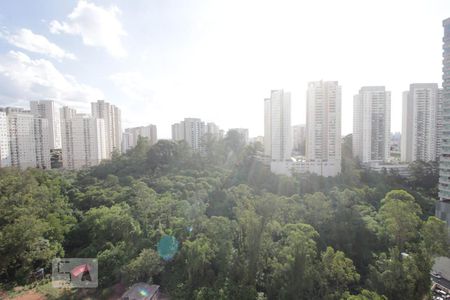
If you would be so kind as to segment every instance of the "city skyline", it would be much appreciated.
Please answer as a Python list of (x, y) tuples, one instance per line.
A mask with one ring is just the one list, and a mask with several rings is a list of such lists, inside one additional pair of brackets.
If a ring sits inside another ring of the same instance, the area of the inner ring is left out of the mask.
[(130, 298), (275, 300), (294, 299), (450, 300), (450, 0), (313, 0), (216, 0), (16, 0), (0, 2), (0, 258), (0, 299), (126, 299)]
[[(160, 3), (145, 1), (61, 1), (44, 4), (16, 1), (0, 3), (0, 23), (2, 27), (0, 35), (0, 75), (1, 81), (0, 106), (25, 106), (29, 100), (52, 99), (83, 112), (88, 112), (90, 102), (103, 99), (123, 109), (123, 128), (154, 124), (160, 128), (159, 137), (170, 138), (170, 124), (189, 116), (213, 121), (223, 128), (248, 127), (252, 137), (263, 135), (263, 109), (258, 104), (270, 89), (283, 89), (292, 92), (292, 124), (305, 123), (307, 82), (317, 80), (337, 80), (342, 87), (343, 135), (352, 132), (352, 108), (353, 96), (361, 86), (384, 85), (392, 94), (392, 115), (401, 113), (402, 92), (412, 83), (429, 82), (440, 83), (441, 47), (442, 27), (440, 23), (450, 9), (448, 1), (421, 2), (417, 1), (378, 1), (373, 3), (322, 1), (311, 3), (278, 2), (208, 3), (193, 1), (188, 4), (176, 5), (171, 1)], [(100, 18), (93, 23), (92, 31), (87, 33), (83, 17), (90, 14)], [(392, 118), (392, 132), (401, 131), (401, 120)], [(285, 42), (282, 47), (268, 41), (281, 37)], [(255, 43), (239, 47), (249, 34)], [(148, 21), (138, 17), (143, 13), (150, 14)], [(374, 37), (383, 39), (383, 43), (371, 43)], [(251, 10), (253, 22), (247, 22), (247, 16)], [(149, 29), (145, 35), (141, 33), (143, 27)], [(408, 14), (404, 14), (404, 6), (408, 7)], [(270, 17), (274, 22), (265, 22)]]

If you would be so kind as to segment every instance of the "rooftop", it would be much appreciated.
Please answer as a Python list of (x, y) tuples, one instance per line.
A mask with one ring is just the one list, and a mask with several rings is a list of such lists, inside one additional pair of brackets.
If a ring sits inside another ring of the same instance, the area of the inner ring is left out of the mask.
[(439, 257), (435, 258), (434, 264), (432, 268), (432, 271), (438, 274), (448, 281), (450, 281), (450, 258), (446, 257)]

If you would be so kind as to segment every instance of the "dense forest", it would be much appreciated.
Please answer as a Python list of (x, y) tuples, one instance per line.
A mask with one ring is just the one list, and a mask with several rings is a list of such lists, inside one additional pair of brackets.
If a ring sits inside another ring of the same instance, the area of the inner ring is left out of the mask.
[[(325, 178), (309, 174), (300, 174), (290, 177), (274, 175), (258, 158), (262, 150), (261, 144), (246, 145), (238, 133), (231, 131), (222, 141), (207, 137), (201, 152), (193, 152), (186, 144), (162, 140), (151, 147), (145, 139), (140, 139), (137, 146), (124, 154), (115, 153), (111, 160), (83, 171), (0, 169), (0, 290), (28, 283), (31, 271), (43, 266), (48, 274), (51, 270), (51, 260), (55, 257), (97, 257), (99, 264), (99, 285), (94, 298), (107, 298), (110, 287), (119, 283), (128, 286), (136, 282), (155, 282), (173, 299), (346, 299), (350, 300), (423, 299), (430, 293), (430, 270), (435, 256), (449, 256), (446, 224), (433, 216), (437, 192), (438, 171), (435, 163), (414, 162), (410, 167), (412, 175), (407, 180), (394, 173), (380, 174), (364, 170), (351, 156), (351, 136), (345, 137), (343, 145), (343, 173), (335, 178)], [(179, 245), (174, 253), (162, 255), (157, 243), (168, 237)]]

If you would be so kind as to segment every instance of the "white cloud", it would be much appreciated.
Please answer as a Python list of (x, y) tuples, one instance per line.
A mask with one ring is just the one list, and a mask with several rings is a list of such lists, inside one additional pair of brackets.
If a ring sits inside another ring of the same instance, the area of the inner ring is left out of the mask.
[(11, 51), (8, 53), (0, 56), (0, 104), (7, 105), (22, 103), (29, 100), (46, 98), (55, 100), (62, 104), (73, 106), (77, 108), (86, 108), (89, 101), (105, 98), (103, 94), (100, 90), (78, 82), (73, 76), (61, 73), (50, 61), (43, 59), (33, 59), (21, 52), (15, 51)]
[(67, 22), (62, 22), (55, 20), (50, 23), (50, 31), (55, 34), (64, 33), (81, 36), (84, 44), (89, 46), (105, 48), (113, 57), (122, 57), (126, 56), (126, 52), (122, 44), (121, 37), (126, 35), (118, 16), (121, 12), (116, 5), (109, 8), (104, 8), (88, 2), (84, 0), (80, 0), (74, 10), (68, 16)]
[[(165, 116), (159, 103), (153, 100), (156, 96), (153, 87), (157, 86), (161, 88), (165, 85), (161, 82), (156, 82), (148, 79), (140, 72), (119, 72), (111, 75), (109, 78), (120, 91), (125, 98), (121, 101), (122, 105), (120, 107), (123, 113), (123, 126), (128, 127), (151, 123), (154, 124), (159, 120)], [(137, 107), (139, 111), (135, 111)]]
[(44, 36), (33, 33), (30, 29), (23, 28), (14, 34), (7, 32), (0, 32), (0, 37), (4, 38), (7, 42), (16, 47), (32, 52), (47, 55), (56, 59), (61, 60), (66, 58), (72, 60), (76, 59), (75, 55), (66, 51), (55, 44), (51, 42)]
[(152, 98), (154, 93), (151, 87), (152, 83), (148, 80), (139, 72), (123, 72), (119, 73), (111, 74), (110, 78), (117, 87), (130, 99), (137, 101), (150, 101)]

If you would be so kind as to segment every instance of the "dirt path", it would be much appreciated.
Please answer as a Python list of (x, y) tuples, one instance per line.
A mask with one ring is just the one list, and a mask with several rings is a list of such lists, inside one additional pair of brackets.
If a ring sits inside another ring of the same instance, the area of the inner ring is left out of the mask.
[(43, 295), (34, 291), (30, 291), (18, 296), (17, 296), (13, 298), (5, 298), (5, 300), (46, 300), (46, 297)]

